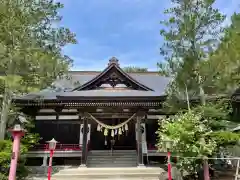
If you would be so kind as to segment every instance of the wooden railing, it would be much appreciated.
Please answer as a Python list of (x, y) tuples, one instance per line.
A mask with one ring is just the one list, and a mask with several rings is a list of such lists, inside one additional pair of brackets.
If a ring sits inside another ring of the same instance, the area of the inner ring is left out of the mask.
[[(81, 151), (82, 149), (82, 145), (80, 144), (57, 144), (56, 147), (55, 151)], [(49, 147), (48, 149), (48, 144), (39, 144), (35, 145), (32, 149), (31, 147), (30, 151), (48, 151)], [(157, 147), (153, 144), (148, 144), (148, 150), (157, 150)], [(89, 142), (87, 145), (87, 150), (89, 150)], [(136, 150), (138, 146), (136, 144)]]
[[(81, 151), (82, 149), (82, 145), (80, 144), (57, 144), (56, 147), (55, 151)], [(48, 146), (50, 145), (47, 144), (39, 144), (35, 145), (32, 149), (31, 147), (30, 151), (47, 151), (49, 150)], [(87, 145), (87, 149), (89, 149), (89, 142)]]
[[(158, 149), (155, 144), (147, 144), (147, 149), (150, 150), (157, 150)], [(136, 141), (136, 149), (138, 149), (138, 145)]]
[(147, 145), (148, 149), (149, 150), (157, 150), (157, 148), (155, 144), (149, 144)]

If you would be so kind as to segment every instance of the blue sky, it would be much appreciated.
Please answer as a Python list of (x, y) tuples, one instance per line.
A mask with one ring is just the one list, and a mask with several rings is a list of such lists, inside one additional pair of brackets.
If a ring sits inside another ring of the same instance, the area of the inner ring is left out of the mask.
[[(64, 48), (63, 52), (74, 60), (74, 65), (71, 70), (103, 70), (106, 66), (110, 57), (114, 56), (119, 59), (121, 67), (130, 66), (146, 67), (150, 70), (157, 70), (157, 62), (162, 61), (163, 57), (160, 56), (159, 51), (163, 40), (159, 34), (159, 30), (161, 29), (160, 21), (167, 17), (163, 13), (164, 9), (171, 6), (170, 0), (58, 0), (64, 4), (64, 8), (59, 12), (63, 17), (61, 24), (67, 27), (77, 35), (78, 45), (70, 45)], [(221, 11), (229, 16), (239, 8), (240, 0), (216, 0), (215, 6), (219, 8)], [(229, 17), (226, 22), (227, 24), (229, 21)]]

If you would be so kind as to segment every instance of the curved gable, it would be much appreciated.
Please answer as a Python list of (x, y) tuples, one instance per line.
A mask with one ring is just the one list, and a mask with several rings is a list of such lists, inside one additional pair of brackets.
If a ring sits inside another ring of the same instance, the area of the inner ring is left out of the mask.
[(141, 83), (136, 80), (129, 75), (125, 72), (119, 67), (118, 60), (114, 57), (109, 60), (109, 62), (108, 67), (104, 70), (98, 75), (91, 80), (80, 86), (72, 90), (74, 91), (89, 90), (93, 90), (98, 88), (103, 84), (108, 84), (114, 88), (115, 87), (119, 84), (123, 84), (127, 86), (130, 89), (134, 90), (153, 91), (152, 89)]

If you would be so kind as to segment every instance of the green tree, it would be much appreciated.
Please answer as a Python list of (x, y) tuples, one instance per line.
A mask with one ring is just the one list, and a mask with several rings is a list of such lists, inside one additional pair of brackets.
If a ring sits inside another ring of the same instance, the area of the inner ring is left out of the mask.
[[(27, 118), (27, 122), (24, 123), (26, 129), (28, 130), (23, 138), (21, 142), (21, 155), (19, 158), (17, 172), (17, 179), (22, 180), (20, 179), (25, 179), (29, 172), (26, 166), (25, 167), (26, 160), (26, 156), (23, 156), (28, 152), (29, 148), (33, 147), (38, 141), (39, 139), (39, 135), (33, 132), (32, 133), (33, 126), (34, 128), (33, 122), (29, 117), (25, 117)], [(9, 135), (6, 140), (1, 140), (0, 143), (0, 179), (3, 180), (7, 180), (9, 171), (11, 158), (12, 152), (12, 142), (10, 138), (10, 134), (7, 135)], [(14, 121), (11, 122), (12, 123), (14, 124)]]
[(170, 118), (158, 122), (161, 128), (157, 132), (159, 138), (157, 146), (161, 151), (164, 147), (164, 140), (171, 140), (173, 143), (171, 150), (175, 155), (179, 156), (177, 165), (181, 170), (185, 170), (191, 173), (196, 172), (198, 168), (203, 164), (202, 158), (216, 155), (221, 147), (226, 147), (227, 145), (235, 143), (239, 140), (240, 136), (239, 134), (228, 131), (230, 123), (228, 113), (229, 112), (228, 105), (225, 101), (216, 102), (208, 103), (203, 106), (198, 106), (189, 111), (185, 112), (181, 112)]
[(8, 114), (12, 106), (12, 100), (14, 96), (21, 95), (29, 92), (38, 91), (51, 85), (51, 84), (57, 77), (61, 77), (67, 70), (72, 61), (70, 58), (62, 54), (61, 50), (67, 43), (76, 43), (75, 36), (69, 29), (56, 25), (62, 19), (58, 14), (58, 10), (63, 7), (63, 5), (50, 0), (37, 1), (33, 0), (24, 0), (20, 1), (8, 0), (0, 0), (0, 12), (1, 10), (0, 21), (1, 30), (0, 37), (0, 59), (1, 57), (0, 68), (1, 73), (0, 82), (0, 93), (2, 97), (0, 124), (0, 140), (4, 138)]
[(130, 66), (128, 67), (124, 67), (123, 70), (128, 73), (131, 73), (134, 72), (132, 73), (137, 72), (148, 72), (148, 69), (147, 68), (135, 67)]
[(168, 94), (175, 94), (173, 99), (186, 98), (186, 89), (189, 96), (192, 97), (200, 96), (203, 104), (205, 103), (205, 91), (204, 87), (209, 79), (208, 77), (204, 77), (200, 66), (202, 62), (206, 60), (206, 59), (220, 41), (220, 35), (222, 31), (221, 24), (226, 17), (220, 13), (218, 9), (213, 9), (214, 0), (198, 0), (194, 1), (190, 0), (171, 0), (173, 7), (164, 11), (170, 17), (167, 21), (160, 22), (167, 27), (161, 30), (160, 34), (164, 37), (165, 42), (161, 48), (161, 54), (165, 57), (165, 62), (157, 64), (161, 68), (161, 73), (174, 78), (173, 84), (175, 88), (170, 88)]
[[(161, 31), (161, 35), (165, 38), (165, 42), (161, 49), (161, 53), (165, 58), (165, 62), (158, 64), (162, 73), (173, 78), (173, 82), (169, 87), (167, 92), (168, 94), (167, 108), (175, 109), (175, 111), (182, 110), (185, 111), (167, 120), (160, 123), (160, 128), (158, 132), (159, 138), (158, 145), (160, 149), (165, 138), (174, 140), (174, 150), (182, 155), (183, 159), (179, 161), (183, 168), (192, 171), (196, 164), (200, 165), (202, 160), (198, 161), (195, 159), (186, 159), (185, 156), (197, 156), (202, 157), (212, 155), (216, 152), (220, 144), (221, 139), (225, 139), (223, 145), (236, 140), (237, 135), (229, 132), (224, 127), (227, 123), (222, 119), (223, 117), (217, 119), (212, 117), (216, 115), (217, 103), (215, 102), (209, 106), (206, 102), (206, 95), (219, 93), (218, 89), (212, 88), (217, 74), (212, 72), (214, 68), (221, 69), (217, 65), (216, 61), (209, 61), (209, 59), (215, 52), (221, 40), (223, 29), (221, 25), (225, 17), (218, 10), (213, 8), (214, 0), (198, 0), (194, 1), (188, 0), (172, 0), (173, 7), (164, 12), (171, 16), (167, 21), (161, 22), (167, 27)], [(194, 98), (200, 99), (201, 105), (196, 108), (191, 107), (190, 100)], [(211, 113), (206, 115), (212, 105)], [(224, 111), (224, 117), (230, 114)]]
[[(239, 32), (240, 28), (240, 13), (234, 13), (231, 18), (231, 25), (225, 29), (221, 42), (217, 49), (210, 55), (208, 61), (206, 61), (202, 69), (205, 69), (205, 73), (213, 77), (212, 86), (213, 84), (214, 89), (216, 89), (219, 91), (216, 93), (233, 93), (238, 87), (239, 89), (240, 75), (240, 46), (238, 42), (240, 41), (240, 36)], [(211, 72), (209, 68), (214, 66), (214, 73), (208, 73)]]

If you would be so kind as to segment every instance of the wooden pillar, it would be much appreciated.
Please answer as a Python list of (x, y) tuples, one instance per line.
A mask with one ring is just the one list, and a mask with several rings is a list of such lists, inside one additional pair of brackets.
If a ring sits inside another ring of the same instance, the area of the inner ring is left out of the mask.
[(82, 167), (86, 167), (87, 155), (87, 139), (88, 129), (88, 125), (87, 118), (85, 117), (82, 119), (83, 123), (83, 137), (82, 152), (81, 165)]
[(81, 118), (82, 120), (82, 114), (78, 108), (78, 114), (79, 112), (78, 116), (79, 124), (79, 146), (81, 147), (82, 146), (81, 141), (81, 137), (82, 139), (81, 134), (82, 134), (81, 131), (82, 125), (81, 127), (82, 122)]
[(137, 130), (136, 128), (137, 132), (137, 138), (138, 136), (137, 140), (138, 139), (137, 143), (138, 147), (138, 167), (144, 167), (143, 158), (142, 143), (142, 138), (141, 125), (141, 121), (142, 117), (141, 116), (137, 116)]
[[(62, 113), (63, 107), (57, 107), (55, 108), (54, 109), (56, 113), (56, 120), (57, 126), (55, 130), (54, 137), (57, 141), (62, 138), (60, 138), (61, 136), (59, 133), (60, 126), (59, 123), (59, 118), (61, 111)], [(58, 143), (64, 144), (64, 142), (60, 142)]]

